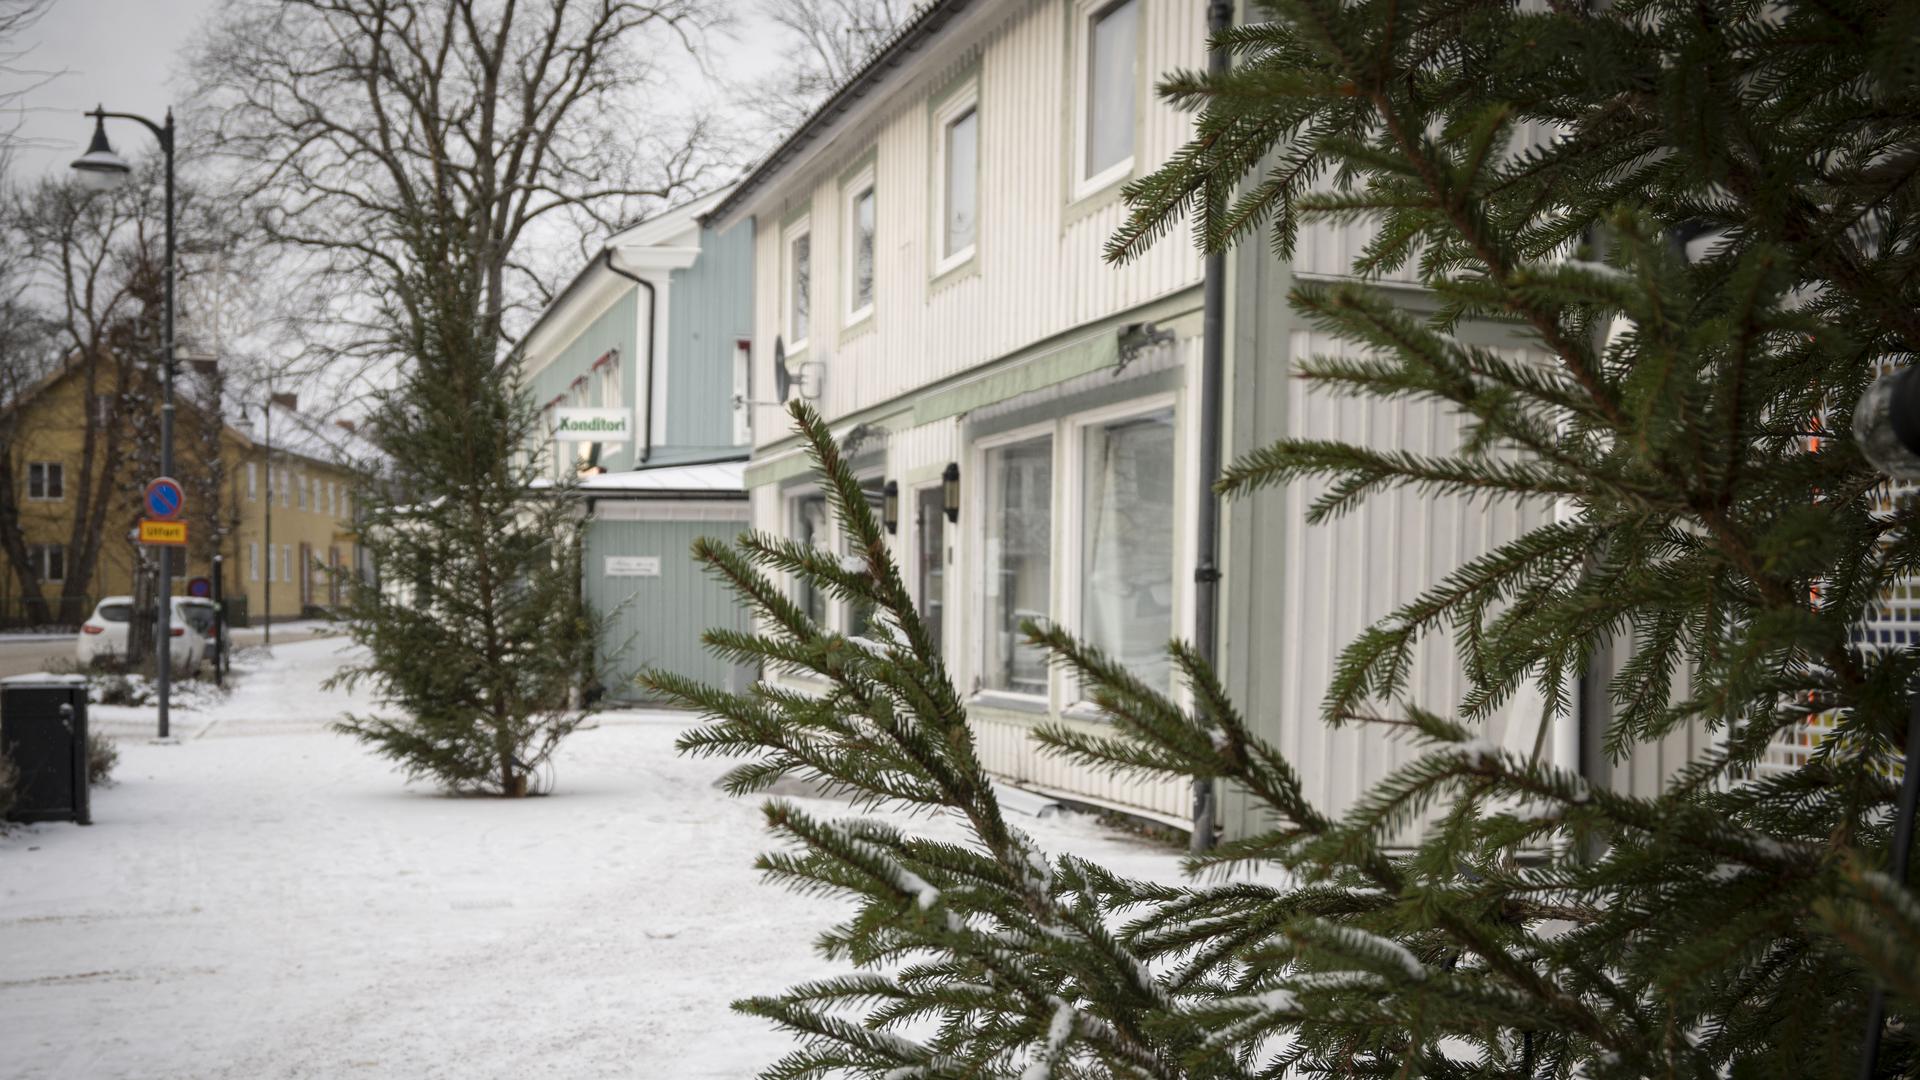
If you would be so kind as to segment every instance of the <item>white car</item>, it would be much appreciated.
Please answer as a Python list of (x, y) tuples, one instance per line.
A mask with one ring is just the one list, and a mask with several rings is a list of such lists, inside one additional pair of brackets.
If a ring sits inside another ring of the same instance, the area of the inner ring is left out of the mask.
[[(131, 596), (110, 596), (102, 599), (82, 625), (76, 647), (76, 659), (83, 666), (90, 666), (95, 660), (124, 656), (127, 650), (129, 627), (134, 615), (134, 602)], [(183, 674), (193, 671), (205, 656), (212, 631), (214, 606), (211, 601), (187, 597), (173, 597), (171, 607), (171, 658), (175, 671)]]

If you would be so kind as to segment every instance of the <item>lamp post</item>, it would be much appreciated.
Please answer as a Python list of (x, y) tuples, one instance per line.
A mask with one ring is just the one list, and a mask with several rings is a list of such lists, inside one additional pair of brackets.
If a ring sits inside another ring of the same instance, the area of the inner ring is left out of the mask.
[[(1891, 480), (1920, 481), (1920, 369), (1908, 367), (1879, 377), (1858, 402), (1853, 422), (1853, 435), (1871, 464)], [(1896, 888), (1906, 889), (1910, 848), (1913, 843), (1917, 805), (1920, 801), (1920, 686), (1910, 693), (1901, 790), (1897, 800), (1888, 873)], [(1868, 1018), (1858, 1075), (1867, 1080), (1875, 1075), (1885, 1019), (1885, 990), (1877, 979), (1869, 998)]]
[[(146, 126), (156, 137), (163, 152), (165, 165), (164, 276), (165, 303), (163, 312), (161, 442), (160, 474), (170, 476), (173, 471), (175, 308), (175, 122), (170, 108), (161, 125), (137, 114), (110, 112), (100, 108), (84, 114), (97, 120), (88, 151), (70, 164), (84, 187), (103, 192), (126, 184), (133, 167), (113, 150), (104, 130), (105, 118), (134, 120)], [(168, 738), (170, 725), (172, 548), (162, 545), (160, 553), (160, 573), (157, 626), (158, 737)]]

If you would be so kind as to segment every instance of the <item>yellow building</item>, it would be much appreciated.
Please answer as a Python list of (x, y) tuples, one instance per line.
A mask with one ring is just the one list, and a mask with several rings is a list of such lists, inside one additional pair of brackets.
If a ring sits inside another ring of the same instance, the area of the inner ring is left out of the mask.
[[(142, 489), (157, 469), (158, 385), (142, 368), (72, 361), (17, 397), (0, 417), (0, 625), (76, 624), (100, 597), (132, 593), (137, 568), (154, 566), (154, 550), (134, 544)], [(216, 554), (223, 556), (225, 592), (251, 623), (317, 614), (342, 602), (342, 586), (326, 568), (357, 566), (349, 461), (365, 452), (350, 430), (302, 415), (289, 395), (238, 414), (207, 405), (218, 393), (209, 371), (184, 364), (176, 382), (175, 477), (186, 491), (189, 543), (174, 560), (176, 595), (197, 593), (210, 587)]]

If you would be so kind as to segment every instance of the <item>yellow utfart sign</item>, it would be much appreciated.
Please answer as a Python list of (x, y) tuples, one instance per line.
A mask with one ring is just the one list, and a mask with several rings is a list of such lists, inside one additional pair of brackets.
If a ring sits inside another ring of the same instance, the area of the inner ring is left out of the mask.
[(139, 525), (139, 542), (146, 544), (179, 545), (187, 544), (188, 531), (186, 521), (168, 521), (142, 520)]

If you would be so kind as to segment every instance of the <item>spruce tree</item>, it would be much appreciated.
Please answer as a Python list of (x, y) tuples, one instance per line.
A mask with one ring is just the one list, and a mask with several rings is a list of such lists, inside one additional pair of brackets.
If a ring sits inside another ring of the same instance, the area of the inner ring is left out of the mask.
[(384, 709), (335, 725), (401, 764), (409, 776), (430, 778), (453, 790), (521, 796), (539, 791), (543, 770), (557, 745), (585, 719), (578, 691), (591, 667), (597, 622), (583, 604), (579, 587), (581, 521), (567, 484), (535, 483), (550, 475), (550, 460), (528, 449), (541, 442), (538, 412), (518, 385), (515, 366), (496, 363), (499, 326), (483, 301), (483, 281), (464, 235), (422, 223), (416, 243), (440, 256), (405, 273), (386, 318), (404, 360), (398, 385), (382, 395), (366, 430), (382, 457), (366, 474), (356, 497), (360, 543), (375, 568), (371, 579), (344, 573), (349, 583), (345, 618), (354, 640), (368, 651), (366, 663), (342, 671), (341, 683), (370, 680)]
[[(1920, 569), (1911, 504), (1881, 505), (1882, 483), (1849, 439), (1851, 410), (1876, 372), (1920, 351), (1913, 178), (1920, 169), (1920, 9), (1899, 2), (1762, 5), (1674, 0), (1540, 6), (1466, 0), (1278, 0), (1217, 40), (1237, 56), (1230, 74), (1174, 73), (1161, 91), (1198, 114), (1192, 142), (1127, 192), (1134, 213), (1109, 253), (1128, 260), (1190, 216), (1198, 245), (1220, 251), (1264, 232), (1285, 258), (1303, 221), (1378, 221), (1350, 283), (1296, 285), (1293, 307), (1353, 348), (1342, 358), (1257, 357), (1345, 395), (1442, 403), (1463, 420), (1458, 448), (1430, 456), (1335, 442), (1281, 441), (1235, 463), (1221, 489), (1238, 498), (1272, 485), (1315, 483), (1319, 521), (1391, 487), (1559, 507), (1550, 522), (1463, 566), (1347, 647), (1326, 704), (1327, 723), (1386, 723), (1424, 751), (1339, 813), (1305, 799), (1298, 776), (1185, 645), (1170, 650), (1190, 697), (1176, 700), (1058, 630), (1031, 628), (1114, 722), (1109, 738), (1050, 728), (1040, 736), (1057, 753), (1133, 776), (1209, 778), (1245, 789), (1272, 825), (1192, 861), (1194, 871), (1277, 866), (1286, 885), (1208, 876), (1182, 887), (1125, 880), (1070, 855), (1042, 853), (998, 809), (957, 695), (847, 466), (818, 417), (795, 408), (858, 563), (764, 534), (695, 549), (757, 612), (758, 633), (710, 632), (721, 653), (823, 682), (819, 696), (764, 685), (733, 695), (657, 672), (651, 682), (712, 718), (682, 740), (687, 752), (741, 757), (729, 784), (746, 793), (799, 773), (866, 805), (957, 813), (971, 830), (965, 845), (771, 803), (769, 824), (791, 847), (760, 862), (774, 881), (851, 898), (855, 914), (821, 938), (826, 956), (860, 969), (738, 1004), (795, 1032), (802, 1044), (766, 1076), (1277, 1077), (1793, 1077), (1855, 1075), (1870, 988), (1885, 986), (1889, 1019), (1875, 1077), (1920, 1074), (1920, 902), (1883, 873), (1916, 655), (1862, 642), (1862, 612)], [(1713, 747), (1648, 796), (1627, 795), (1483, 739), (1482, 722), (1528, 684), (1561, 710), (1604, 642), (1629, 656), (1610, 684), (1609, 750), (1621, 756), (1686, 725), (1710, 733)], [(1411, 650), (1432, 635), (1451, 635), (1470, 689), (1460, 702), (1417, 702), (1407, 692)], [(781, 587), (790, 576), (877, 611), (867, 637), (852, 640), (813, 623)], [(1770, 742), (1817, 716), (1830, 726), (1806, 765), (1760, 772)], [(1433, 315), (1397, 307), (1366, 279), (1409, 266), (1439, 304)], [(1474, 319), (1515, 327), (1539, 360), (1463, 344), (1455, 330)]]

